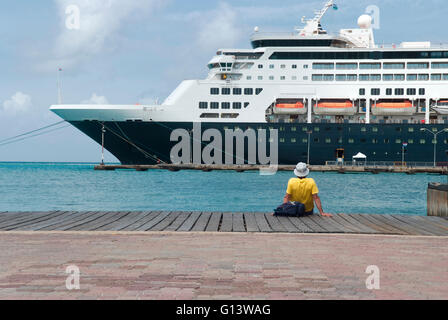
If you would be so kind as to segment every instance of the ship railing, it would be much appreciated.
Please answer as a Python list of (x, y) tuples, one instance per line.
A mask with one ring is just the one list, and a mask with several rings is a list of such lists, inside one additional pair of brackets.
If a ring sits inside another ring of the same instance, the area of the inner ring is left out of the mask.
[[(435, 162), (417, 162), (385, 161), (370, 161), (358, 160), (356, 161), (327, 161), (326, 166), (352, 167), (367, 167), (371, 168), (382, 167), (382, 168), (387, 167), (401, 167), (412, 168), (433, 167)], [(437, 162), (436, 165), (438, 167), (448, 167), (448, 162)]]

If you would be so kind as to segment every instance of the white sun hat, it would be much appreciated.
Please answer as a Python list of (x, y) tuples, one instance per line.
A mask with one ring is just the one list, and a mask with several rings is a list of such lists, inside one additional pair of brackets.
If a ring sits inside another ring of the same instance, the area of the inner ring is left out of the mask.
[(294, 171), (295, 175), (300, 178), (303, 178), (308, 176), (310, 172), (306, 164), (301, 162), (302, 163), (297, 164), (296, 168)]

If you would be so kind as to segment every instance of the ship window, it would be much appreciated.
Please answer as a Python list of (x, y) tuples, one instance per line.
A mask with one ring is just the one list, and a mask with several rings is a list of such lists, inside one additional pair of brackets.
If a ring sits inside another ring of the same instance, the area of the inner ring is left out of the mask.
[(297, 76), (292, 76), (291, 79), (292, 80), (294, 81), (297, 80)]
[(354, 70), (358, 69), (358, 64), (356, 63), (337, 63), (336, 65), (336, 69), (339, 70)]
[(412, 139), (408, 139), (408, 144), (414, 144), (414, 140)]
[(426, 140), (424, 139), (420, 139), (420, 144), (426, 144)]
[(394, 81), (404, 81), (405, 79), (405, 75), (403, 74), (395, 74), (394, 77)]
[(283, 64), (279, 67), (281, 67), (281, 69), (285, 69), (286, 67), (287, 66)]
[(219, 109), (219, 102), (211, 102), (210, 104), (210, 108), (213, 109)]
[(347, 81), (347, 75), (336, 75), (336, 81)]
[(386, 81), (393, 81), (394, 77), (392, 74), (384, 74), (383, 76), (383, 80)]
[(238, 117), (240, 115), (237, 113), (222, 113), (221, 116), (221, 118), (231, 118), (233, 119)]
[(230, 88), (222, 88), (222, 93), (221, 91), (222, 95), (230, 95), (231, 91)]
[(407, 95), (416, 95), (416, 89), (407, 89)]
[(432, 63), (432, 68), (435, 69), (448, 68), (448, 63)]
[(365, 132), (368, 130), (364, 127), (362, 127), (361, 130), (361, 132)]
[(372, 139), (372, 143), (374, 144), (378, 144), (378, 139)]
[(334, 75), (323, 75), (323, 81), (334, 81)]
[(314, 140), (312, 140), (316, 143), (319, 143), (319, 138), (314, 138)]
[(230, 103), (228, 102), (222, 102), (221, 104), (221, 108), (224, 109), (230, 109)]
[(309, 66), (306, 64), (304, 65), (303, 66), (304, 69), (308, 69)]
[(408, 69), (428, 69), (429, 67), (429, 63), (408, 63), (407, 65)]
[(320, 132), (320, 128), (319, 127), (315, 127), (314, 130), (314, 132)]
[(389, 144), (390, 142), (390, 140), (388, 139), (384, 139), (384, 144)]
[(348, 141), (348, 143), (353, 144), (355, 142), (353, 138), (349, 138)]
[(253, 89), (251, 88), (245, 88), (244, 90), (244, 94), (247, 95), (253, 95)]
[(286, 80), (286, 77), (285, 76), (281, 76), (280, 79), (281, 80)]
[(234, 102), (233, 105), (233, 109), (241, 109), (242, 107), (242, 103), (240, 102)]
[(418, 77), (419, 80), (422, 81), (428, 81), (429, 79), (429, 75), (427, 74), (419, 74)]
[(373, 127), (372, 130), (372, 132), (378, 132), (378, 128), (377, 127)]
[(364, 96), (365, 94), (365, 89), (361, 88), (363, 89), (359, 89), (359, 94), (360, 96)]
[(402, 142), (402, 140), (400, 139), (396, 139), (395, 143), (397, 144), (401, 144)]
[(258, 76), (258, 80), (263, 80), (263, 76)]
[(416, 81), (417, 79), (417, 74), (408, 74), (407, 76), (407, 80), (410, 81)]
[(200, 115), (200, 118), (219, 118), (219, 113), (204, 113)]
[(303, 138), (302, 141), (302, 143), (308, 143), (308, 139), (307, 138)]
[(405, 64), (403, 63), (384, 63), (383, 65), (383, 69), (405, 69)]
[(323, 81), (323, 75), (312, 75), (312, 81)]
[(304, 76), (303, 79), (303, 80), (307, 81), (308, 80), (308, 76)]
[(381, 69), (381, 63), (360, 63), (359, 68), (362, 69)]
[(442, 79), (444, 80), (448, 80), (448, 74), (443, 74)]
[(334, 63), (313, 63), (312, 68), (318, 70), (333, 70), (334, 68)]
[(431, 80), (436, 81), (440, 81), (442, 78), (442, 74), (432, 74), (431, 76)]
[(380, 95), (380, 89), (378, 88), (373, 88), (375, 89), (371, 89), (371, 95)]
[(297, 142), (296, 138), (291, 138), (291, 143), (296, 143)]
[(258, 69), (262, 69), (263, 67), (262, 63), (261, 65), (260, 63), (258, 66)]
[(291, 131), (294, 132), (298, 131), (297, 130), (297, 127), (291, 127)]
[(219, 95), (219, 88), (211, 88), (210, 90), (210, 94), (213, 95)]
[(425, 95), (425, 91), (427, 91), (423, 88), (422, 88), (420, 89), (419, 90), (419, 95)]
[(347, 75), (347, 81), (357, 81), (357, 75)]
[(331, 144), (331, 138), (326, 138), (325, 141), (325, 143), (330, 144)]
[(270, 69), (274, 69), (275, 66), (272, 64), (270, 65), (269, 66)]
[(362, 81), (369, 81), (369, 75), (359, 75), (359, 80)]
[(252, 80), (252, 76), (247, 76), (246, 79), (248, 80)]
[(395, 95), (404, 95), (404, 89), (398, 88), (396, 89), (395, 90)]
[(360, 51), (359, 52), (353, 51), (339, 52), (333, 51), (335, 52), (275, 52), (268, 58), (271, 60), (291, 60), (295, 59), (302, 60), (365, 60), (396, 59), (428, 59), (430, 55), (432, 58), (442, 58), (444, 54), (448, 57), (447, 51), (432, 52), (424, 51), (372, 51), (368, 52)]
[(269, 80), (274, 80), (275, 79), (274, 76), (269, 76)]
[(233, 88), (233, 94), (236, 95), (241, 95), (242, 93), (242, 89), (240, 88)]
[(249, 102), (245, 102), (244, 104), (244, 108), (247, 108), (248, 107), (250, 103)]
[(293, 64), (292, 67), (292, 69), (297, 69), (297, 65), (295, 64)]
[(263, 91), (263, 88), (256, 88), (256, 92), (255, 90), (257, 96), (258, 95)]
[(386, 89), (386, 95), (392, 95), (393, 90), (391, 88), (387, 88), (389, 89)]
[(279, 141), (280, 143), (284, 143), (285, 141), (285, 139), (284, 138), (280, 138)]
[(370, 81), (381, 81), (381, 75), (377, 74), (372, 74), (374, 75), (370, 75)]
[(414, 132), (414, 128), (410, 127), (409, 129), (408, 127), (408, 132)]
[(199, 102), (199, 108), (202, 109), (207, 109), (208, 107), (208, 102)]

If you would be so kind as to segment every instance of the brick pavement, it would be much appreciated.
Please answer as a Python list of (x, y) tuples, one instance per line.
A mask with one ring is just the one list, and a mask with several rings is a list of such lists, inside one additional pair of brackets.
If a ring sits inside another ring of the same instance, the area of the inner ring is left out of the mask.
[[(425, 237), (298, 234), (157, 233), (0, 233), (0, 299), (345, 299), (448, 299), (448, 238)], [(80, 290), (67, 291), (65, 284), (67, 276), (65, 270), (70, 264), (80, 267)], [(380, 290), (367, 290), (365, 283), (368, 276), (365, 272), (368, 265), (377, 265), (380, 269)]]

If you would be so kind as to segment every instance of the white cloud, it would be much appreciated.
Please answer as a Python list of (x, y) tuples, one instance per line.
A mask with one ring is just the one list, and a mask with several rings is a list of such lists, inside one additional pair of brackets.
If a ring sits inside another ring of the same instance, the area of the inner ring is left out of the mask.
[(95, 93), (93, 93), (90, 99), (82, 101), (81, 104), (90, 105), (107, 105), (109, 104), (107, 98), (104, 96), (99, 96)]
[(4, 101), (3, 105), (3, 109), (7, 112), (12, 114), (25, 112), (29, 110), (32, 106), (32, 101), (30, 96), (19, 91), (13, 95), (9, 100)]
[[(54, 0), (57, 6), (60, 15), (61, 23), (61, 32), (57, 38), (51, 59), (42, 64), (41, 69), (48, 70), (54, 70), (60, 66), (68, 68), (78, 64), (82, 60), (103, 52), (107, 50), (111, 51), (117, 47), (115, 41), (118, 37), (119, 30), (128, 20), (133, 23), (139, 14), (146, 14), (156, 7), (167, 2), (166, 0), (134, 0), (130, 1), (116, 0)], [(68, 18), (71, 22), (71, 15), (66, 15), (66, 8), (75, 3), (79, 9), (80, 17), (79, 15), (80, 29), (69, 30), (66, 26), (66, 22)]]
[(227, 3), (220, 3), (217, 9), (216, 9), (211, 12), (202, 14), (202, 21), (204, 21), (200, 26), (200, 30), (198, 36), (198, 44), (204, 49), (212, 49), (214, 50), (218, 48), (228, 47), (232, 47), (238, 42), (242, 35), (241, 28), (238, 27), (238, 16), (236, 10)]

